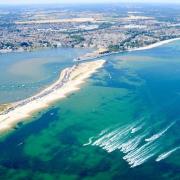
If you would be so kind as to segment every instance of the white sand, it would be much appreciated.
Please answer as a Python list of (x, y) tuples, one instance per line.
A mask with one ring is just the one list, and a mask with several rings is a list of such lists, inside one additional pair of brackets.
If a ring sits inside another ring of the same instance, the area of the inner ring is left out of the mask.
[(180, 40), (180, 38), (173, 38), (175, 39), (171, 39), (158, 42), (144, 47), (136, 48), (128, 50), (128, 51), (132, 51), (145, 50), (150, 49), (161, 46), (162, 45), (167, 44), (174, 41)]
[(14, 109), (12, 109), (5, 113), (0, 115), (0, 132), (3, 132), (8, 130), (15, 126), (18, 122), (26, 118), (31, 116), (32, 112), (34, 112), (40, 109), (48, 107), (51, 103), (55, 101), (65, 97), (70, 93), (79, 89), (81, 84), (89, 77), (104, 65), (105, 61), (103, 60), (97, 60), (97, 61), (82, 63), (78, 65), (72, 66), (74, 67), (64, 69), (61, 73), (59, 78), (58, 81), (36, 95), (32, 97), (18, 102), (13, 104)]

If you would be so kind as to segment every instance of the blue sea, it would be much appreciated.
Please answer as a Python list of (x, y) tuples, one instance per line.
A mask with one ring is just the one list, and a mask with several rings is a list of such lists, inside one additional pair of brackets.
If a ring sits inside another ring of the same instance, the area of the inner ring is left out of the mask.
[[(82, 85), (80, 90), (71, 94), (66, 98), (39, 112), (33, 115), (27, 122), (23, 121), (8, 135), (2, 137), (0, 145), (0, 179), (12, 179), (55, 180), (59, 179), (66, 180), (118, 180), (122, 179), (131, 180), (137, 179), (138, 180), (176, 180), (180, 179), (180, 68), (180, 41), (176, 41), (153, 49), (115, 54), (104, 58), (107, 62), (104, 67), (97, 72)], [(43, 51), (16, 53), (1, 55), (3, 63), (0, 67), (0, 101), (6, 103), (27, 97), (37, 92), (57, 79), (60, 71), (65, 67), (74, 65), (73, 58), (90, 50), (74, 49), (50, 49)], [(23, 71), (22, 67), (28, 70)], [(7, 97), (7, 93), (12, 94)], [(3, 73), (1, 69), (5, 69)]]

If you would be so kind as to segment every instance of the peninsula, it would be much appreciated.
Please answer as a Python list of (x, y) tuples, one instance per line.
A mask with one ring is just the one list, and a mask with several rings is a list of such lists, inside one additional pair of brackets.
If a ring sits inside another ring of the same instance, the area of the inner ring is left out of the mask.
[(98, 60), (96, 61), (88, 62), (75, 65), (73, 67), (67, 68), (62, 71), (58, 80), (53, 84), (36, 95), (27, 99), (14, 103), (10, 104), (10, 108), (8, 108), (0, 113), (0, 132), (4, 132), (7, 131), (13, 127), (19, 122), (25, 118), (29, 117), (32, 113), (40, 109), (48, 107), (51, 103), (62, 98), (64, 98), (70, 93), (79, 89), (81, 84), (94, 73), (105, 64), (105, 60)]

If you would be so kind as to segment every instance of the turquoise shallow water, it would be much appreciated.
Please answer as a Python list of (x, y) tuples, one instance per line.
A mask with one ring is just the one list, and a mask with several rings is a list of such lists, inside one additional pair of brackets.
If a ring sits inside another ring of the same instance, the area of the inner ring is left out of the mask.
[(169, 180), (180, 179), (180, 123), (179, 119), (180, 115), (180, 60), (179, 41), (153, 49), (142, 51), (125, 53), (106, 57), (108, 63), (88, 80), (82, 87), (80, 91), (73, 93), (69, 97), (34, 115), (30, 123), (23, 125), (1, 141), (0, 146), (0, 179), (36, 179), (95, 179), (100, 180), (112, 179), (116, 180), (123, 179), (162, 179)]
[(56, 48), (58, 49), (48, 49), (30, 52), (0, 54), (0, 104), (20, 100), (26, 98), (33, 95), (43, 89), (57, 79), (60, 71), (66, 67), (72, 66), (73, 62), (73, 59), (87, 52), (92, 51), (89, 49)]

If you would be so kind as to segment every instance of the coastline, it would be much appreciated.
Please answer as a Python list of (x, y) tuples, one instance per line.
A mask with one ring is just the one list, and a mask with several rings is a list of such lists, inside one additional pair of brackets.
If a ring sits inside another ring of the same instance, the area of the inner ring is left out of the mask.
[(74, 91), (76, 91), (80, 89), (80, 85), (85, 82), (86, 79), (88, 78), (105, 64), (105, 60), (97, 60), (97, 61), (81, 63), (65, 69), (62, 71), (58, 80), (47, 88), (42, 91), (34, 96), (31, 97), (21, 101), (14, 103), (11, 104), (11, 108), (0, 113), (0, 132), (4, 132), (7, 131), (15, 126), (19, 122), (24, 119), (31, 116), (32, 113), (44, 108), (48, 107), (50, 104), (60, 99), (64, 98), (70, 93)]
[(94, 60), (103, 57), (112, 55), (113, 54), (117, 54), (123, 52), (127, 52), (145, 50), (155, 48), (168, 43), (178, 40), (180, 40), (180, 38), (173, 38), (175, 39), (171, 39), (162, 41), (143, 47), (138, 48), (130, 49), (126, 51), (111, 52), (109, 53), (103, 54), (97, 57), (94, 57), (83, 60), (78, 60), (75, 62), (83, 62), (79, 64), (69, 68), (67, 68), (62, 71), (58, 80), (47, 88), (42, 91), (34, 96), (31, 97), (24, 100), (13, 103), (10, 104), (7, 110), (0, 112), (0, 133), (6, 131), (7, 131), (13, 127), (20, 121), (25, 118), (30, 117), (32, 113), (44, 108), (48, 107), (51, 103), (57, 100), (64, 98), (70, 93), (72, 92), (80, 89), (80, 85), (97, 70), (102, 67), (105, 62), (105, 60), (98, 60), (90, 62), (84, 62), (81, 61)]
[(163, 45), (166, 44), (170, 43), (174, 41), (180, 40), (180, 36), (179, 38), (175, 38), (161, 41), (155, 43), (142, 47), (135, 48), (122, 51), (111, 52), (102, 54), (97, 54), (97, 55), (93, 57), (93, 56), (86, 59), (82, 59), (78, 60), (78, 58), (73, 60), (76, 62), (80, 62), (84, 61), (93, 60), (99, 58), (101, 58), (115, 54), (126, 52), (138, 51), (152, 49)]
[(157, 42), (153, 44), (148, 45), (144, 47), (141, 47), (128, 50), (128, 52), (135, 51), (143, 50), (152, 49), (166, 44), (170, 43), (174, 41), (180, 40), (180, 38), (173, 38), (175, 39), (170, 39)]
[[(164, 44), (167, 44), (174, 41), (179, 40), (180, 40), (180, 37), (176, 38), (165, 40), (160, 41), (143, 47), (134, 48), (122, 51), (112, 52), (107, 53), (103, 54), (100, 54), (95, 57), (84, 59), (86, 60), (76, 60), (79, 58), (75, 58), (74, 61), (79, 61), (79, 62), (88, 60), (92, 60), (94, 59), (103, 57), (123, 52), (128, 52), (141, 50), (145, 50), (154, 48), (160, 46)], [(26, 49), (28, 50), (22, 49), (13, 50), (11, 49), (0, 49), (0, 55), (3, 54), (9, 53), (13, 53), (30, 52), (46, 49), (50, 49), (54, 47), (36, 47), (38, 48)], [(63, 47), (58, 47), (61, 48), (68, 48), (62, 46)], [(67, 47), (69, 48), (73, 48), (71, 47)], [(94, 51), (98, 51), (97, 49)]]

